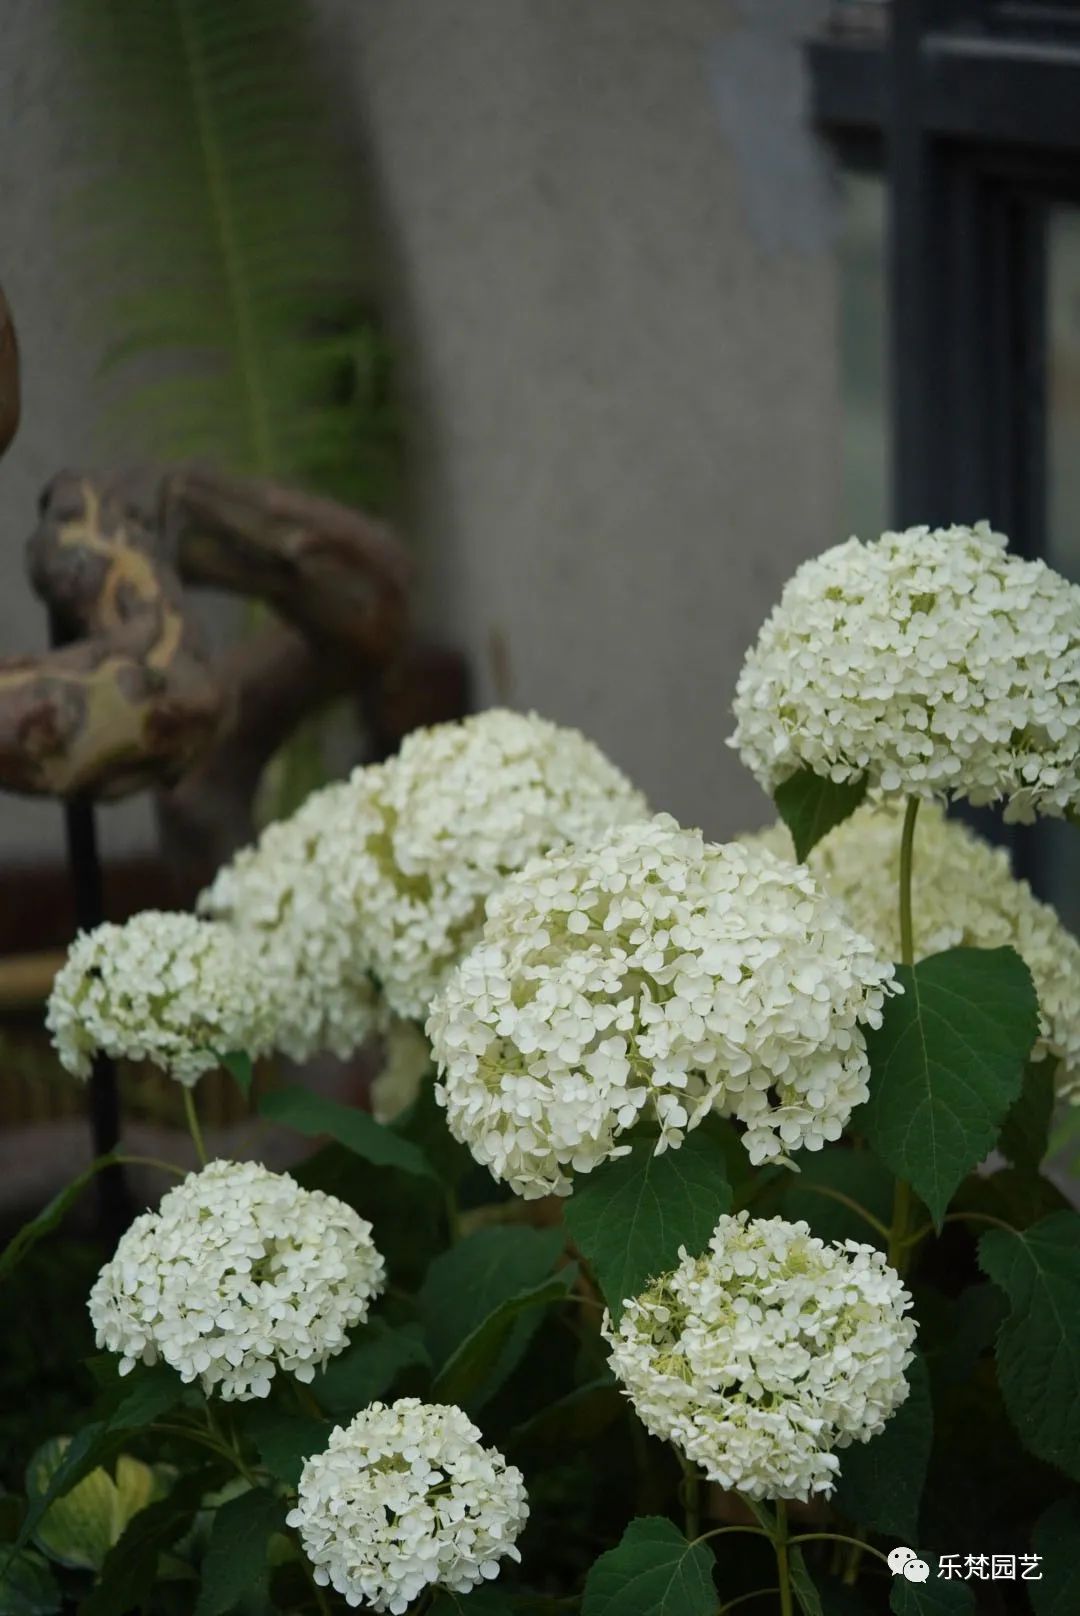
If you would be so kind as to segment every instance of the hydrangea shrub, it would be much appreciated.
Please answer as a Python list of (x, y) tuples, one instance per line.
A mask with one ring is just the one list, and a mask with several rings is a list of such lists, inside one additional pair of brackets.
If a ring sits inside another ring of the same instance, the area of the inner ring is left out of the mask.
[[(198, 1080), (218, 1064), (246, 1077), (245, 1057), (381, 1050), (370, 1115), (264, 1072), (259, 1110), (323, 1142), (284, 1174), (247, 1159), (202, 1161), (124, 1232), (90, 1292), (98, 1396), (84, 1427), (33, 1464), (0, 1572), (0, 1616), (73, 1602), (89, 1616), (374, 1611), (400, 1616), (712, 1616), (735, 1609), (805, 1616), (958, 1616), (981, 1609), (1048, 1616), (1066, 1609), (1080, 1543), (1080, 1217), (1045, 1172), (1054, 1110), (1080, 1101), (1080, 946), (992, 846), (946, 812), (952, 800), (1000, 805), (1009, 819), (1080, 809), (1080, 592), (981, 526), (850, 541), (799, 569), (748, 655), (736, 692), (734, 746), (774, 799), (781, 822), (723, 846), (657, 812), (583, 735), (501, 710), (410, 736), (399, 756), (318, 793), (217, 876), (194, 917), (147, 914), (76, 940), (47, 1016), (61, 1061), (83, 1077), (97, 1052), (154, 1063), (180, 1083), (199, 1155)], [(120, 1466), (159, 1479), (116, 1521), (88, 1531), (85, 1511), (118, 1493)], [(8, 1246), (0, 1275), (53, 1226), (98, 1163)]]

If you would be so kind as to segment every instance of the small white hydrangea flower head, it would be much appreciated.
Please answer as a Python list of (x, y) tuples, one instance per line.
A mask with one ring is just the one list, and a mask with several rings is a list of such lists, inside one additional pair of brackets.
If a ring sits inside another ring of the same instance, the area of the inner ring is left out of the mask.
[[(986, 948), (1012, 946), (1029, 966), (1040, 1003), (1040, 1037), (1031, 1058), (1056, 1060), (1058, 1093), (1073, 1103), (1080, 1103), (1080, 944), (1064, 926), (1053, 908), (1035, 897), (1028, 884), (1013, 875), (1007, 850), (992, 846), (936, 803), (925, 803), (918, 814), (913, 863), (912, 902), (916, 959), (959, 946)], [(899, 958), (900, 942), (897, 898), (903, 806), (897, 800), (867, 803), (829, 833), (814, 847), (806, 863), (823, 889), (840, 905), (852, 925), (888, 958)], [(740, 840), (794, 861), (793, 845), (787, 828), (780, 823)]]
[(348, 1426), (333, 1430), (326, 1450), (307, 1458), (300, 1480), (297, 1506), (286, 1519), (297, 1530), (319, 1586), (331, 1585), (349, 1603), (401, 1616), (423, 1590), (434, 1584), (460, 1595), (499, 1575), (501, 1559), (520, 1560), (515, 1544), (529, 1516), (523, 1477), (496, 1449), (483, 1447), (480, 1432), (459, 1408), (403, 1398), (388, 1406), (377, 1401), (358, 1414)]
[(99, 1347), (121, 1355), (120, 1373), (164, 1359), (186, 1383), (195, 1381), (229, 1401), (266, 1397), (278, 1369), (305, 1383), (348, 1342), (347, 1331), (366, 1318), (371, 1301), (385, 1284), (385, 1263), (373, 1243), (370, 1225), (342, 1201), (321, 1192), (304, 1190), (288, 1175), (274, 1173), (257, 1163), (215, 1161), (165, 1194), (157, 1210), (136, 1218), (92, 1287), (88, 1305)]
[(868, 1097), (864, 1027), (878, 1025), (894, 969), (819, 890), (809, 872), (759, 850), (711, 844), (663, 814), (533, 862), (492, 896), (481, 942), (456, 968), (427, 1021), (450, 1130), (490, 1170), (525, 1198), (570, 1193), (571, 1178), (629, 1150), (622, 1136), (640, 1121), (657, 1127), (659, 1149), (677, 1146), (713, 1107), (744, 1123), (744, 1144), (754, 1163), (838, 1138), (853, 1108)]
[(273, 1045), (274, 1011), (257, 961), (232, 931), (189, 914), (147, 910), (121, 925), (107, 923), (77, 937), (53, 984), (45, 1020), (61, 1062), (75, 1076), (86, 1078), (97, 1052), (119, 1059), (150, 1062), (185, 1086), (193, 1086), (204, 1073), (217, 1068), (223, 1055), (241, 1050), (255, 1058)]
[(730, 743), (769, 793), (802, 768), (840, 783), (866, 776), (870, 786), (888, 793), (1005, 803), (1005, 818), (1027, 822), (1037, 814), (1060, 815), (1080, 801), (1080, 589), (1039, 562), (1007, 554), (1005, 538), (982, 524), (938, 530), (919, 527), (866, 543), (853, 539), (800, 566), (743, 663), (734, 704), (736, 727)]
[(676, 1447), (714, 1482), (756, 1499), (801, 1499), (832, 1492), (841, 1465), (835, 1451), (878, 1435), (909, 1393), (904, 1373), (912, 1358), (915, 1324), (905, 1316), (912, 1302), (899, 1277), (877, 1249), (857, 1243), (827, 1244), (811, 1235), (806, 1223), (751, 1219), (746, 1212), (721, 1218), (704, 1256), (682, 1254), (679, 1265), (626, 1305), (617, 1328), (606, 1314), (601, 1328), (611, 1348), (611, 1364), (647, 1430)]
[(346, 1059), (381, 1025), (382, 1011), (361, 932), (361, 892), (377, 875), (377, 865), (367, 846), (383, 835), (382, 769), (376, 766), (313, 793), (290, 819), (270, 824), (254, 846), (242, 850), (199, 897), (199, 911), (231, 925), (256, 953), (276, 1012), (276, 1047), (297, 1061), (328, 1050)]
[(494, 709), (459, 722), (410, 733), (388, 770), (386, 784), (387, 836), (380, 850), (381, 877), (364, 894), (364, 921), (375, 972), (391, 1008), (400, 1017), (422, 1021), (448, 970), (479, 935), (487, 897), (509, 876), (538, 854), (595, 836), (615, 824), (643, 818), (648, 812), (644, 799), (602, 752), (579, 732), (531, 715)]

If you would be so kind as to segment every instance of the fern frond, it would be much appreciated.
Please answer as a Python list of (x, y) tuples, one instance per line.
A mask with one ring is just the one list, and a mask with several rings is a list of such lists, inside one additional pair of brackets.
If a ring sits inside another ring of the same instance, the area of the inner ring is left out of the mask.
[(389, 399), (387, 355), (369, 307), (350, 165), (327, 129), (325, 89), (316, 62), (306, 0), (62, 0), (57, 10), (70, 49), (73, 117), (95, 160), (95, 177), (78, 198), (83, 287), (98, 329), (108, 332), (101, 372), (115, 403), (107, 417), (126, 454), (209, 459), (235, 471), (272, 476), (376, 509), (387, 505), (395, 477), (397, 434)]

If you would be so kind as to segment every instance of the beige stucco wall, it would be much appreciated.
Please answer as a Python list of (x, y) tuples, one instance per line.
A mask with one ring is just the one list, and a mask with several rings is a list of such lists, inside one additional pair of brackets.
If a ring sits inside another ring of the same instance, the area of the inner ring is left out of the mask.
[[(428, 618), (473, 655), (482, 702), (498, 694), (592, 733), (662, 806), (721, 835), (764, 812), (755, 787), (724, 746), (731, 691), (743, 649), (795, 562), (836, 538), (839, 472), (833, 207), (824, 156), (802, 121), (800, 39), (815, 21), (814, 0), (663, 0), (320, 0), (329, 57), (350, 97), (359, 179), (369, 194), (378, 273), (398, 350), (413, 473), (409, 522), (426, 562)], [(79, 165), (41, 0), (7, 0), (0, 72), (0, 275), (17, 313), (26, 365), (26, 417), (18, 445), (0, 467), (0, 651), (33, 645), (42, 625), (22, 578), (19, 550), (38, 486), (57, 463), (82, 457), (95, 404), (94, 355), (64, 297), (74, 265), (61, 263), (55, 208)], [(0, 857), (49, 851), (57, 838), (53, 815), (0, 801)], [(107, 815), (112, 845), (132, 845), (149, 833), (145, 814)], [(503, 677), (494, 678), (491, 645), (505, 648)]]

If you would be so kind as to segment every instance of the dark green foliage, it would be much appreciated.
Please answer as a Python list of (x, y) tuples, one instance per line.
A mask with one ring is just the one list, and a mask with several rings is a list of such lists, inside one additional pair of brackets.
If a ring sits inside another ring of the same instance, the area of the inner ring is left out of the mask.
[(904, 992), (887, 1002), (882, 1027), (866, 1036), (871, 1065), (871, 1097), (864, 1110), (856, 1115), (876, 1152), (898, 1177), (908, 1180), (938, 1222), (963, 1178), (994, 1146), (1007, 1111), (1020, 1094), (1025, 1065), (1038, 1032), (1038, 1005), (1028, 968), (1011, 947), (991, 950), (955, 948), (896, 971)]
[(867, 778), (839, 784), (805, 769), (791, 776), (774, 791), (774, 800), (778, 811), (791, 833), (797, 859), (804, 862), (816, 844), (832, 829), (851, 815), (866, 797)]

